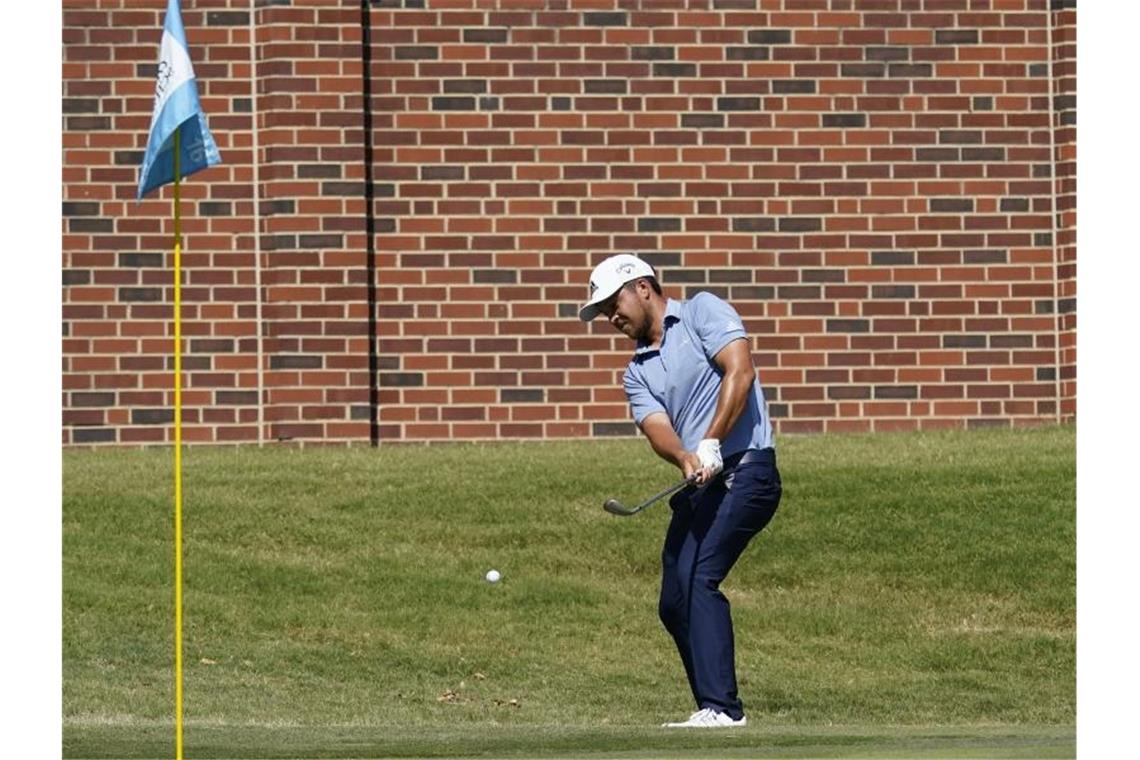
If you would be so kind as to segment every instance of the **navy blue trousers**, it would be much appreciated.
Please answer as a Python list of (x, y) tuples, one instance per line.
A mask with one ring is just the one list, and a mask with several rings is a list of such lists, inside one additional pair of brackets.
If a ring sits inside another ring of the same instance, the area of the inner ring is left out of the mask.
[(768, 524), (777, 509), (782, 491), (774, 450), (767, 449), (760, 453), (758, 461), (749, 461), (725, 472), (704, 488), (686, 488), (669, 500), (673, 513), (662, 551), (662, 581), (658, 615), (676, 643), (698, 709), (712, 708), (737, 719), (743, 716), (743, 706), (738, 696), (735, 670), (733, 630), (729, 602), (718, 588), (752, 538)]

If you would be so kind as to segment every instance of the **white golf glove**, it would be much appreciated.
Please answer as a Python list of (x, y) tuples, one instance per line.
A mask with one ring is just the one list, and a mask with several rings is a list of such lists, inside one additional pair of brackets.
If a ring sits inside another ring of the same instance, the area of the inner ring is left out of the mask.
[(697, 447), (696, 454), (702, 467), (709, 469), (710, 477), (715, 475), (722, 471), (723, 465), (719, 440), (710, 438), (701, 440)]

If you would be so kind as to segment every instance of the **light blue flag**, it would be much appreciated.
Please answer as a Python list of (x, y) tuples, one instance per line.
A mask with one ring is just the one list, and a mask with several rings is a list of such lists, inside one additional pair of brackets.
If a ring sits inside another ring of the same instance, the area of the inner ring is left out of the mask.
[(180, 176), (184, 177), (210, 166), (221, 163), (221, 157), (210, 131), (199, 101), (196, 84), (181, 17), (179, 0), (168, 0), (160, 49), (154, 106), (148, 142), (140, 172), (137, 199), (156, 188), (174, 181), (174, 133), (179, 130), (181, 147)]

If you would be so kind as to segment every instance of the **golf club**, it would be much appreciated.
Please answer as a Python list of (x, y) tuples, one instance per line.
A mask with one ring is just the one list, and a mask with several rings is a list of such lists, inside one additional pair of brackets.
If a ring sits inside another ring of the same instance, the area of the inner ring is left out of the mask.
[(697, 473), (695, 473), (655, 495), (633, 508), (626, 508), (621, 503), (614, 499), (610, 499), (604, 502), (603, 509), (612, 514), (620, 516), (629, 516), (638, 513), (659, 500), (679, 490), (692, 482), (696, 479)]

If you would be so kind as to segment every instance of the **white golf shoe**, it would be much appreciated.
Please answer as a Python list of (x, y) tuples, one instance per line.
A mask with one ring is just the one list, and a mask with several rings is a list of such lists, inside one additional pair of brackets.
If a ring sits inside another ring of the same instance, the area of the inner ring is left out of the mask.
[(733, 719), (725, 713), (716, 711), (710, 708), (704, 708), (692, 714), (686, 721), (665, 723), (661, 727), (674, 728), (718, 728), (744, 726), (748, 723), (745, 715), (738, 720)]

